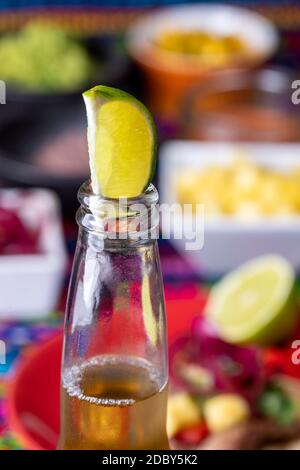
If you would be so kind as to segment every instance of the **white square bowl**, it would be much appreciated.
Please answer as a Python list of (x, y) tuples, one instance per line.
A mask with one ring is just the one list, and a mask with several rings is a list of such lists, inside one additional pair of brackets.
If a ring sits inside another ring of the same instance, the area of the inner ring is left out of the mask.
[(39, 246), (42, 253), (30, 255), (0, 255), (0, 319), (26, 319), (30, 320), (45, 317), (57, 307), (57, 303), (61, 290), (66, 264), (66, 254), (61, 221), (59, 202), (55, 194), (48, 190), (40, 189), (21, 190), (15, 189), (0, 189), (0, 206), (15, 209), (25, 225), (31, 226), (39, 229)]
[[(300, 273), (300, 216), (296, 215), (288, 216), (259, 217), (255, 220), (247, 221), (237, 216), (220, 216), (213, 218), (206, 218), (204, 225), (204, 243), (203, 248), (195, 251), (186, 250), (186, 239), (174, 239), (174, 232), (177, 225), (185, 221), (180, 219), (180, 215), (173, 220), (171, 228), (171, 242), (175, 247), (193, 267), (200, 276), (211, 278), (219, 277), (225, 273), (252, 258), (271, 253), (275, 253), (283, 256), (291, 262), (297, 272)], [(280, 144), (264, 143), (247, 143), (243, 144), (178, 141), (164, 143), (160, 152), (160, 202), (170, 204), (176, 203), (176, 193), (175, 184), (176, 178), (182, 170), (194, 168), (198, 171), (210, 165), (226, 166), (235, 158), (237, 151), (242, 150), (259, 165), (282, 172), (300, 166), (300, 144), (284, 143)]]

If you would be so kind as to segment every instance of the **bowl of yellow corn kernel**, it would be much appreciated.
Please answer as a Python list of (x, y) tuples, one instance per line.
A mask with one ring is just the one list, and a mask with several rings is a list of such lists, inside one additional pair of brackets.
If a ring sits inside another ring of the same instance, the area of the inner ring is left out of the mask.
[[(217, 277), (251, 258), (269, 253), (282, 255), (291, 262), (296, 271), (300, 272), (300, 252), (299, 248), (300, 226), (300, 145), (296, 143), (248, 143), (242, 144), (182, 141), (172, 141), (162, 146), (160, 158), (161, 165), (160, 190), (162, 202), (176, 207), (176, 215), (171, 224), (171, 242), (175, 247), (192, 265), (198, 274), (210, 277)], [(184, 229), (193, 223), (195, 229), (188, 237)], [(196, 241), (202, 240), (202, 244), (192, 243), (191, 236)], [(182, 232), (181, 237), (175, 235)]]

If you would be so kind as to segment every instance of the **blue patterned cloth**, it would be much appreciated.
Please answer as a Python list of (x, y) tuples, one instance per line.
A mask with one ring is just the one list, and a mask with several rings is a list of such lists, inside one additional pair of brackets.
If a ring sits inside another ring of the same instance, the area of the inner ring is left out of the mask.
[(0, 321), (0, 340), (4, 342), (6, 346), (5, 363), (0, 365), (0, 378), (7, 378), (13, 370), (17, 359), (26, 346), (29, 346), (35, 344), (48, 338), (54, 333), (59, 331), (62, 327), (62, 314), (53, 314), (42, 322), (6, 322)]
[(132, 8), (136, 8), (151, 7), (171, 5), (191, 3), (217, 3), (247, 5), (251, 6), (260, 5), (266, 6), (271, 5), (289, 6), (298, 4), (297, 0), (244, 0), (234, 1), (226, 0), (224, 1), (216, 0), (161, 0), (157, 1), (153, 0), (0, 0), (0, 9), (6, 10), (14, 8), (51, 7), (68, 7), (89, 6), (94, 7), (96, 6), (110, 8), (110, 7), (125, 8), (127, 7)]

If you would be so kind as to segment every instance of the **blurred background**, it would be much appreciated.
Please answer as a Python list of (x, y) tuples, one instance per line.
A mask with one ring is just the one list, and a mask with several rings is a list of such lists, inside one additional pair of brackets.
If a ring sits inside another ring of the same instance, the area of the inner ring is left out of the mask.
[[(246, 261), (272, 252), (284, 257), (298, 276), (300, 271), (300, 107), (295, 80), (300, 79), (300, 6), (297, 1), (264, 0), (224, 2), (179, 1), (57, 0), (3, 0), (0, 4), (0, 78), (5, 84), (5, 103), (0, 105), (0, 339), (5, 345), (5, 360), (0, 361), (0, 449), (37, 448), (55, 448), (59, 419), (58, 392), (62, 329), (67, 287), (77, 234), (75, 215), (78, 206), (77, 190), (89, 174), (86, 138), (86, 119), (81, 93), (97, 83), (124, 89), (143, 101), (154, 115), (159, 134), (159, 155), (155, 181), (163, 203), (206, 204), (205, 240), (203, 250), (185, 251), (185, 240), (159, 240), (167, 306), (170, 346), (183, 335), (190, 334), (193, 320), (201, 315), (212, 284)], [(172, 406), (175, 424), (169, 432), (181, 447), (198, 446), (211, 432), (190, 405), (190, 385), (181, 378), (181, 393)], [(288, 343), (263, 349), (264, 361), (258, 365), (264, 371), (271, 366), (298, 381), (300, 372), (290, 361), (290, 343), (300, 330), (294, 328)], [(300, 425), (288, 434), (280, 426), (274, 440), (288, 441), (300, 435)], [(252, 447), (272, 440), (268, 428)], [(191, 407), (191, 420), (184, 421), (181, 410)], [(285, 397), (276, 394), (278, 408), (286, 406)], [(236, 390), (230, 385), (227, 389), (243, 397), (241, 382)], [(241, 351), (237, 364), (249, 369), (249, 358), (243, 363)], [(41, 365), (46, 359), (52, 367), (47, 370)], [(233, 449), (245, 444), (232, 440)], [(255, 383), (261, 375), (255, 370)]]

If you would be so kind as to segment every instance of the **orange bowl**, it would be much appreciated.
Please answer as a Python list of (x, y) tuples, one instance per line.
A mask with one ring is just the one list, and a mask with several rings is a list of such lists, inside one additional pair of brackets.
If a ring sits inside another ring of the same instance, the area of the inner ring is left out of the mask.
[[(144, 73), (149, 93), (149, 108), (161, 118), (171, 121), (177, 121), (183, 99), (186, 93), (195, 85), (205, 83), (225, 70), (240, 70), (254, 68), (263, 63), (272, 56), (278, 46), (279, 40), (278, 34), (271, 22), (253, 11), (228, 5), (194, 4), (160, 9), (138, 20), (130, 29), (128, 35), (128, 47), (129, 53)], [(204, 31), (216, 36), (232, 35), (241, 38), (249, 49), (249, 53), (241, 58), (234, 57), (225, 65), (218, 67), (204, 63), (196, 58), (170, 51), (161, 50), (154, 45), (157, 35), (168, 30), (179, 31)]]

